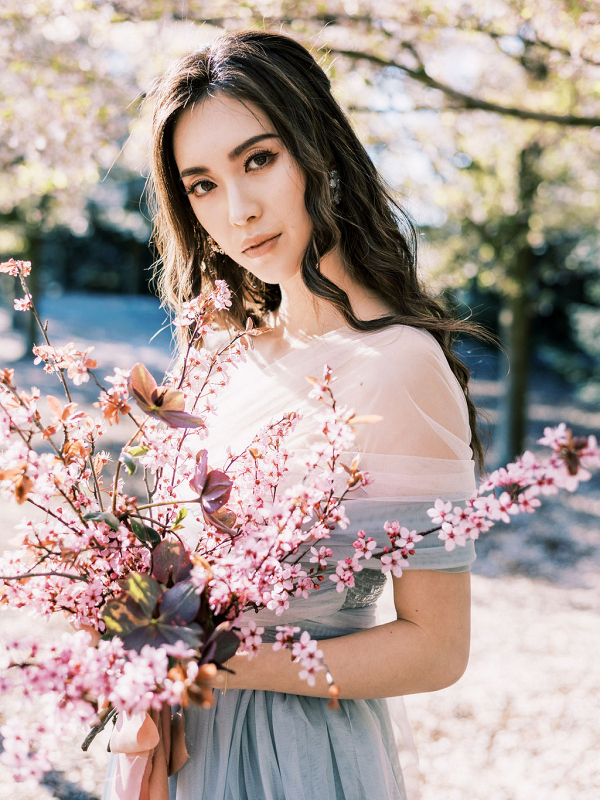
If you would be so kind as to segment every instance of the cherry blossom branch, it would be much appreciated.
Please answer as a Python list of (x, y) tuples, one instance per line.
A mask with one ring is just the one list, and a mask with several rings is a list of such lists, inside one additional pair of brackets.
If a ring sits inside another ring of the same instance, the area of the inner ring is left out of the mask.
[(412, 79), (430, 88), (437, 89), (458, 103), (460, 107), (469, 110), (481, 110), (525, 120), (554, 123), (564, 126), (587, 127), (595, 127), (600, 125), (600, 117), (580, 115), (559, 115), (511, 106), (507, 106), (477, 98), (455, 89), (443, 82), (432, 77), (423, 67), (415, 69), (395, 60), (385, 58), (366, 52), (334, 47), (329, 47), (328, 52), (355, 60), (364, 60), (382, 67), (392, 67), (403, 72)]
[[(19, 269), (18, 276), (23, 290), (26, 296), (29, 300), (28, 310), (30, 310), (43, 335), (47, 345), (52, 348), (50, 340), (47, 333), (47, 325), (42, 324), (29, 289), (25, 280), (25, 276), (22, 269)], [(59, 368), (58, 372), (59, 378), (69, 402), (72, 402), (71, 394), (65, 378), (63, 369)]]
[[(118, 496), (118, 481), (122, 463), (120, 459), (118, 459), (115, 468), (115, 473), (113, 481), (112, 502), (112, 513), (114, 514), (116, 511)], [(138, 422), (138, 428), (125, 445), (123, 450), (127, 450), (133, 443), (137, 437), (142, 431), (148, 419), (148, 417), (139, 424)]]
[(0, 575), (0, 580), (11, 581), (16, 580), (20, 581), (28, 578), (43, 577), (60, 577), (67, 578), (71, 580), (80, 581), (87, 583), (89, 583), (89, 579), (87, 577), (76, 574), (54, 572), (36, 573), (31, 572), (12, 576)]

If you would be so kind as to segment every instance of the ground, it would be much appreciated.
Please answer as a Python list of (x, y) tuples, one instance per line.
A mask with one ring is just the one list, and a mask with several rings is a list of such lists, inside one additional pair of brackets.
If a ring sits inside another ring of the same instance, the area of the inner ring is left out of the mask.
[[(536, 515), (516, 518), (509, 527), (500, 524), (477, 543), (477, 559), (472, 570), (472, 646), (469, 666), (459, 682), (442, 691), (405, 698), (420, 757), (422, 800), (596, 800), (600, 795), (600, 669), (600, 474), (575, 494), (565, 493), (548, 501)], [(113, 366), (128, 367), (140, 359), (158, 375), (169, 365), (170, 331), (164, 330), (150, 343), (151, 336), (167, 322), (153, 298), (69, 296), (47, 301), (42, 310), (58, 345), (68, 341), (95, 346), (102, 376)], [(80, 731), (67, 742), (57, 743), (56, 771), (48, 775), (42, 788), (14, 783), (4, 768), (0, 767), (0, 800), (47, 800), (89, 800), (100, 797), (106, 761), (105, 740), (97, 741), (86, 755), (79, 749)], [(564, 421), (577, 432), (600, 434), (600, 412), (575, 401), (571, 389), (539, 369), (532, 378), (528, 447), (534, 448), (544, 426)], [(22, 386), (35, 385), (59, 395), (58, 388), (48, 385), (40, 368), (19, 359), (23, 352), (22, 341), (8, 329), (7, 319), (0, 314), (0, 366), (14, 366)], [(475, 376), (474, 397), (494, 421), (500, 397), (499, 368), (489, 354), (474, 349), (468, 355)], [(43, 623), (16, 612), (0, 614), (0, 636), (20, 632), (24, 626), (46, 638), (58, 635), (67, 625), (63, 622)], [(15, 506), (1, 503), (0, 547), (8, 548), (21, 511)], [(0, 699), (0, 712), (4, 717), (18, 711), (14, 697)], [(394, 613), (389, 586), (382, 601), (382, 620)], [(93, 401), (95, 393), (85, 386), (78, 399), (86, 406)], [(120, 442), (119, 429), (111, 428), (112, 444)]]

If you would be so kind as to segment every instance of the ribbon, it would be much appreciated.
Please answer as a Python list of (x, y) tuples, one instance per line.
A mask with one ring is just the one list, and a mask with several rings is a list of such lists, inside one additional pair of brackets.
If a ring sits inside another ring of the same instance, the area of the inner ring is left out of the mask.
[(123, 712), (119, 713), (115, 727), (110, 738), (110, 750), (117, 755), (117, 764), (111, 788), (110, 800), (169, 800), (168, 778), (180, 769), (189, 758), (185, 744), (183, 715), (180, 711), (172, 715), (170, 707), (166, 705), (159, 710), (153, 709), (149, 712), (133, 713)]

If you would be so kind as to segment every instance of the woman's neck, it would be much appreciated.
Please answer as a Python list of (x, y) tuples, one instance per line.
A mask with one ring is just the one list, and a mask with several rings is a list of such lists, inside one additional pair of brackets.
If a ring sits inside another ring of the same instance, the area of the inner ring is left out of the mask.
[[(302, 281), (301, 275), (298, 271), (291, 279), (280, 285), (282, 299), (279, 307), (268, 322), (274, 329), (272, 335), (277, 338), (291, 338), (300, 341), (318, 336), (346, 325), (344, 318), (338, 310), (329, 302), (312, 294)], [(381, 299), (370, 293), (350, 279), (344, 267), (338, 249), (323, 257), (320, 267), (322, 274), (347, 293), (354, 312), (361, 319), (373, 319), (390, 313), (390, 309)]]

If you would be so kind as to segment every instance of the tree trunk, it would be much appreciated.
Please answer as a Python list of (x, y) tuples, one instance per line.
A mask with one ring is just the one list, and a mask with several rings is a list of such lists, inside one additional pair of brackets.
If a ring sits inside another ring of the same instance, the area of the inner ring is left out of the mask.
[(534, 209), (535, 194), (540, 181), (536, 168), (537, 162), (541, 154), (541, 148), (537, 142), (522, 150), (519, 176), (520, 198), (520, 209), (515, 218), (515, 225), (511, 231), (512, 245), (515, 250), (515, 255), (507, 270), (507, 288), (500, 316), (500, 335), (505, 354), (504, 365), (501, 373), (505, 380), (498, 430), (498, 460), (501, 465), (511, 461), (525, 449), (528, 410), (527, 395), (530, 364), (531, 326), (531, 290), (533, 282), (534, 253), (527, 238), (529, 230), (529, 219)]

